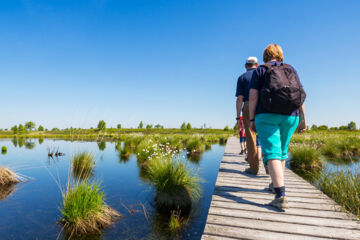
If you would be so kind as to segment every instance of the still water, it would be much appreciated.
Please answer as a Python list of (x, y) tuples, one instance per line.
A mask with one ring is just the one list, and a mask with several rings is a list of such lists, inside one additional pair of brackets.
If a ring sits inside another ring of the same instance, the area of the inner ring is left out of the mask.
[[(155, 194), (151, 186), (141, 176), (141, 172), (135, 155), (131, 155), (127, 161), (119, 158), (119, 154), (115, 149), (115, 143), (106, 142), (105, 146), (96, 142), (74, 142), (59, 140), (53, 140), (29, 139), (23, 142), (2, 139), (0, 146), (7, 146), (7, 153), (0, 156), (0, 166), (5, 166), (29, 178), (29, 182), (17, 184), (13, 191), (9, 191), (9, 195), (0, 200), (0, 239), (64, 239), (68, 238), (61, 231), (61, 226), (56, 222), (62, 217), (59, 210), (62, 201), (60, 187), (65, 188), (69, 171), (69, 161), (72, 154), (83, 151), (89, 151), (95, 155), (96, 163), (94, 180), (101, 181), (103, 189), (106, 195), (106, 203), (121, 213), (122, 217), (112, 226), (104, 231), (101, 236), (96, 236), (90, 239), (174, 239), (164, 228), (164, 221), (156, 212), (154, 205), (154, 198)], [(211, 149), (203, 153), (199, 161), (186, 160), (186, 153), (182, 153), (180, 158), (188, 162), (189, 167), (196, 169), (200, 177), (204, 179), (202, 185), (202, 198), (194, 206), (189, 223), (176, 238), (183, 239), (200, 239), (204, 228), (219, 167), (224, 150), (224, 146), (213, 144)], [(47, 157), (48, 149), (58, 149), (66, 155), (52, 159)]]

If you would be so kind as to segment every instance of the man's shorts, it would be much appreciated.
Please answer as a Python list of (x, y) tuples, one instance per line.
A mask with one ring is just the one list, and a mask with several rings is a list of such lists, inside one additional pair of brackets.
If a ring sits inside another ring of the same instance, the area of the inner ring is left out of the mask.
[(244, 137), (240, 137), (240, 141), (241, 143), (246, 141), (246, 138)]

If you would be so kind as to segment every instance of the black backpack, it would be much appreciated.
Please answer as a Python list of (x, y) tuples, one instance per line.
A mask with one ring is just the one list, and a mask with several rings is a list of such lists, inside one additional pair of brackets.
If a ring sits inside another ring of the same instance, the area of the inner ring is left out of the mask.
[(265, 78), (263, 86), (260, 92), (260, 98), (262, 106), (265, 110), (271, 113), (285, 114), (287, 115), (300, 108), (304, 102), (306, 97), (306, 94), (294, 70), (291, 66), (282, 62), (280, 66), (274, 66), (270, 64), (261, 65), (266, 68)]

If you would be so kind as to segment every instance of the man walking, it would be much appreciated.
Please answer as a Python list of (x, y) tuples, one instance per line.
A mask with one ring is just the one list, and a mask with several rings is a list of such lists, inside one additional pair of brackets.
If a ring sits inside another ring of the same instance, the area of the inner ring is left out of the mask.
[(237, 115), (236, 119), (239, 126), (240, 122), (241, 111), (242, 112), (246, 135), (246, 141), (248, 156), (248, 161), (251, 167), (244, 171), (251, 174), (258, 174), (259, 168), (259, 160), (257, 156), (256, 137), (256, 133), (250, 129), (249, 108), (249, 99), (250, 83), (253, 75), (255, 71), (254, 71), (258, 66), (258, 61), (256, 57), (248, 57), (248, 58), (245, 64), (246, 72), (239, 77), (237, 83), (236, 98), (237, 96), (236, 105)]

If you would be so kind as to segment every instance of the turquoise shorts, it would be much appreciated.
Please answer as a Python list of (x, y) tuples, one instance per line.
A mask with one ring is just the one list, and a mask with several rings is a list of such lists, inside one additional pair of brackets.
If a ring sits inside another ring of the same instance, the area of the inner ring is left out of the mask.
[(255, 115), (255, 124), (257, 131), (261, 144), (263, 155), (264, 165), (267, 166), (267, 161), (273, 159), (278, 159), (282, 161), (288, 158), (288, 149), (289, 143), (293, 134), (297, 128), (299, 121), (299, 116), (291, 116), (278, 114), (268, 113), (263, 113)]

